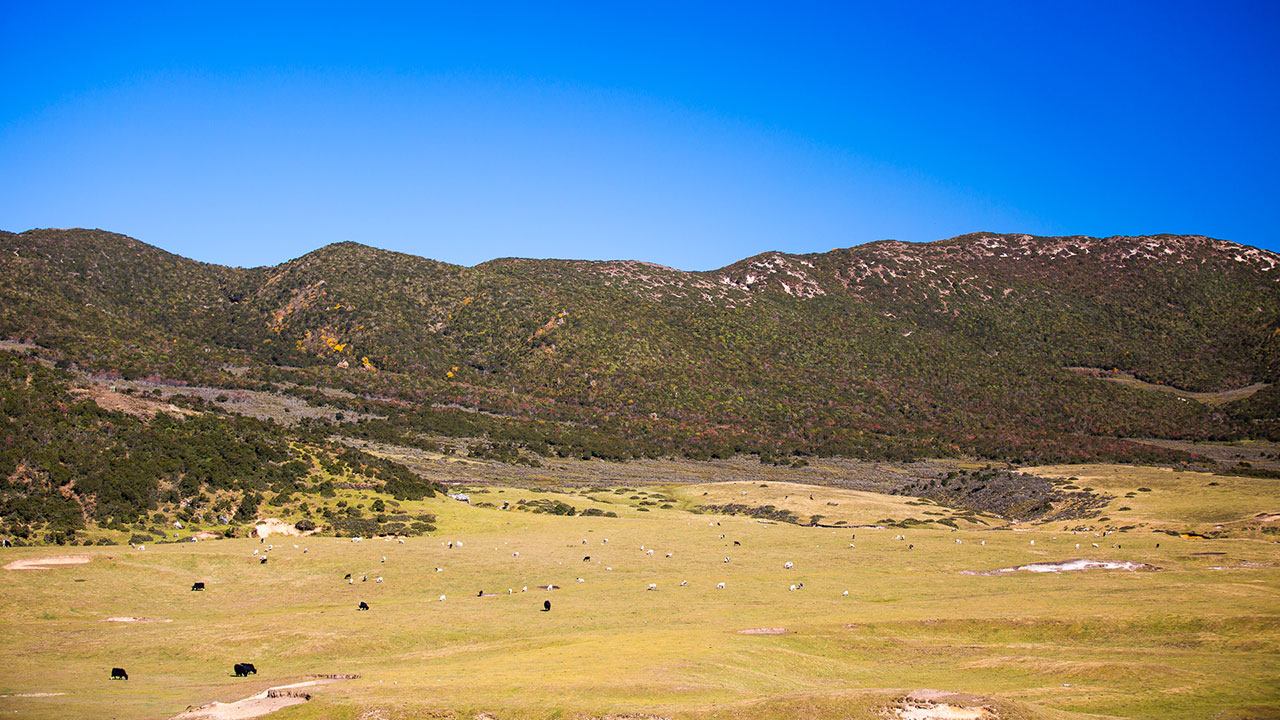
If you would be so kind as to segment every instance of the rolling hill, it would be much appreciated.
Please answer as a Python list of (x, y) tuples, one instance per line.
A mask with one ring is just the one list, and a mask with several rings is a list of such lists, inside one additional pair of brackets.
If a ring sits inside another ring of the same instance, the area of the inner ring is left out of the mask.
[[(94, 406), (92, 423), (134, 427), (132, 441), (98, 451), (133, 458), (161, 423), (196, 428), (227, 443), (264, 443), (276, 448), (271, 462), (299, 461), (299, 442), (340, 454), (343, 438), (438, 450), (442, 438), (466, 438), (468, 454), (493, 460), (537, 464), (540, 458), (724, 457), (753, 453), (769, 463), (802, 463), (807, 455), (896, 460), (965, 455), (1012, 462), (1187, 461), (1189, 453), (1138, 441), (1280, 438), (1280, 255), (1201, 236), (1041, 237), (977, 233), (926, 244), (883, 241), (817, 254), (765, 253), (710, 272), (686, 272), (637, 261), (598, 262), (504, 258), (467, 268), (351, 243), (330, 245), (278, 266), (248, 269), (199, 264), (122, 235), (96, 230), (0, 231), (0, 335), (15, 352), (6, 363), (6, 396), (11, 407), (3, 461), (11, 498), (19, 478), (50, 478), (70, 465), (57, 449), (72, 442), (50, 408)], [(195, 419), (107, 410), (76, 388), (114, 383), (199, 414)], [(305, 418), (246, 419), (243, 407), (182, 390), (197, 386), (241, 398), (267, 393), (329, 410)], [(1251, 387), (1228, 402), (1201, 403), (1195, 394)], [(64, 439), (32, 449), (33, 428)], [(193, 473), (181, 467), (168, 471), (177, 485)], [(198, 493), (210, 483), (197, 479), (182, 492)], [(294, 466), (291, 483), (308, 475)], [(260, 489), (282, 480), (261, 477)]]

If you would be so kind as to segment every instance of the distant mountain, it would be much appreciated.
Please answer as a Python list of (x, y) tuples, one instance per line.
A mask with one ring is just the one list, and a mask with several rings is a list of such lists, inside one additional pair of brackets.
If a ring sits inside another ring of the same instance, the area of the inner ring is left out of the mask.
[[(769, 252), (711, 272), (684, 272), (647, 263), (504, 259), (464, 268), (351, 243), (334, 244), (273, 268), (235, 269), (190, 261), (126, 237), (96, 230), (37, 230), (0, 234), (0, 336), (36, 343), (91, 371), (236, 386), (254, 382), (330, 386), (418, 405), (454, 404), (526, 419), (566, 420), (601, 429), (637, 454), (796, 450), (856, 455), (974, 452), (1012, 458), (1035, 454), (1087, 456), (1121, 437), (1230, 437), (1259, 432), (1258, 422), (1234, 420), (1230, 412), (1085, 377), (1067, 367), (1125, 371), (1142, 380), (1200, 392), (1274, 382), (1280, 372), (1280, 255), (1255, 248), (1198, 236), (1040, 237), (978, 233), (926, 244), (884, 241), (809, 256)], [(249, 369), (236, 377), (221, 370), (228, 364)]]

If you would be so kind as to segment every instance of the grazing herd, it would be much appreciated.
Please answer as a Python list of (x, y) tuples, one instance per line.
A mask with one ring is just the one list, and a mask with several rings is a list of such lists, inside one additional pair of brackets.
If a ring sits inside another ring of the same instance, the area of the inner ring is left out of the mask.
[[(255, 675), (259, 672), (253, 663), (240, 662), (233, 665), (233, 677), (246, 677), (251, 674)], [(255, 549), (253, 553), (260, 565), (268, 562), (268, 552), (275, 547), (269, 545), (260, 551)], [(128, 680), (129, 676), (124, 668), (112, 667), (110, 675), (111, 680)], [(190, 588), (192, 592), (202, 592), (206, 590), (206, 583), (202, 581), (194, 581)], [(462, 547), (462, 541), (447, 541), (440, 544), (450, 550)], [(804, 589), (804, 582), (796, 582), (787, 586), (790, 592)], [(356, 611), (369, 611), (371, 606), (365, 601), (359, 601)], [(541, 612), (551, 612), (551, 600), (543, 600)], [(648, 557), (654, 556), (655, 550), (641, 545), (640, 550)], [(795, 562), (787, 561), (782, 564), (782, 568), (789, 571), (795, 568)], [(646, 591), (658, 591), (658, 583), (647, 583)], [(351, 585), (354, 581), (352, 573), (346, 573), (343, 578)], [(583, 555), (582, 563), (592, 563), (592, 555)], [(720, 582), (715, 586), (717, 590), (726, 590), (726, 582)], [(906, 541), (905, 535), (900, 534), (892, 538), (897, 541)], [(542, 588), (548, 590), (559, 589), (556, 585), (548, 585)], [(723, 558), (723, 564), (730, 564), (731, 558), (727, 556)], [(741, 547), (742, 543), (733, 539), (732, 546)], [(688, 585), (688, 580), (682, 580), (679, 584), (682, 588)], [(438, 597), (440, 602), (446, 602), (446, 595), (442, 594)], [(485, 597), (485, 591), (479, 590), (476, 597)], [(914, 544), (907, 543), (906, 550), (914, 550)], [(844, 590), (840, 597), (849, 597), (849, 590)], [(674, 552), (666, 552), (665, 558), (673, 558)], [(383, 578), (379, 576), (375, 579), (375, 583), (383, 583)], [(361, 542), (364, 538), (356, 537), (350, 542)], [(379, 562), (385, 564), (387, 560), (386, 556), (382, 556)], [(514, 595), (514, 589), (508, 588), (507, 595)], [(361, 575), (361, 582), (367, 582), (367, 575)], [(519, 558), (520, 552), (512, 552), (512, 557)], [(438, 573), (443, 572), (443, 568), (435, 567), (434, 571)], [(713, 527), (720, 526), (719, 522), (708, 523)], [(587, 582), (580, 576), (576, 582), (581, 583)], [(1099, 548), (1099, 543), (1091, 543), (1093, 548)], [(525, 592), (529, 589), (525, 585), (519, 592)], [(610, 541), (606, 538), (600, 544), (605, 545)], [(406, 541), (396, 538), (398, 543), (402, 544)], [(961, 540), (957, 538), (954, 542), (961, 545)], [(1029, 545), (1034, 546), (1036, 540), (1031, 540)], [(725, 534), (719, 534), (720, 539), (725, 539)], [(1120, 544), (1113, 544), (1112, 548), (1118, 548)], [(584, 538), (581, 543), (585, 545), (588, 541)], [(1076, 542), (1075, 547), (1080, 548), (1081, 544)], [(986, 546), (985, 539), (979, 544)], [(856, 535), (851, 535), (850, 539), (856, 539)], [(854, 547), (853, 543), (849, 543), (850, 548)], [(613, 570), (611, 566), (605, 570)]]

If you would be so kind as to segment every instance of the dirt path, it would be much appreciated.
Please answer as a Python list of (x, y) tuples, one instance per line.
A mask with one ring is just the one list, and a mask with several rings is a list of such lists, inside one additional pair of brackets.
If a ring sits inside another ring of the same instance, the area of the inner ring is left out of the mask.
[(287, 685), (273, 687), (255, 695), (229, 703), (214, 702), (187, 710), (173, 717), (172, 720), (245, 720), (263, 716), (286, 707), (307, 702), (311, 695), (300, 689), (339, 681), (332, 678), (321, 678)]
[(1186, 399), (1191, 399), (1213, 407), (1249, 397), (1261, 390), (1269, 387), (1270, 383), (1257, 383), (1242, 387), (1213, 392), (1204, 392), (1190, 391), (1166, 385), (1143, 381), (1128, 373), (1088, 367), (1068, 367), (1067, 370), (1080, 374), (1135, 388), (1168, 393)]
[(65, 555), (40, 558), (36, 558), (12, 561), (2, 567), (7, 570), (50, 570), (57, 566), (85, 564), (91, 561), (90, 556), (80, 555)]

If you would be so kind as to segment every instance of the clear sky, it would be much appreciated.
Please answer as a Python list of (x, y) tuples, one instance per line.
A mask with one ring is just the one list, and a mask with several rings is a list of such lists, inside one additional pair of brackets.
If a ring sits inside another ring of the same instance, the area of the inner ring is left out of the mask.
[(503, 256), (643, 259), (690, 270), (715, 268), (766, 249), (811, 253), (886, 238), (924, 242), (980, 230), (1042, 234), (1197, 233), (1280, 250), (1280, 2), (733, 3), (339, 3), (41, 2), (0, 0), (0, 229), (95, 227), (120, 232), (191, 258), (234, 265), (273, 264), (343, 239), (468, 265)]

